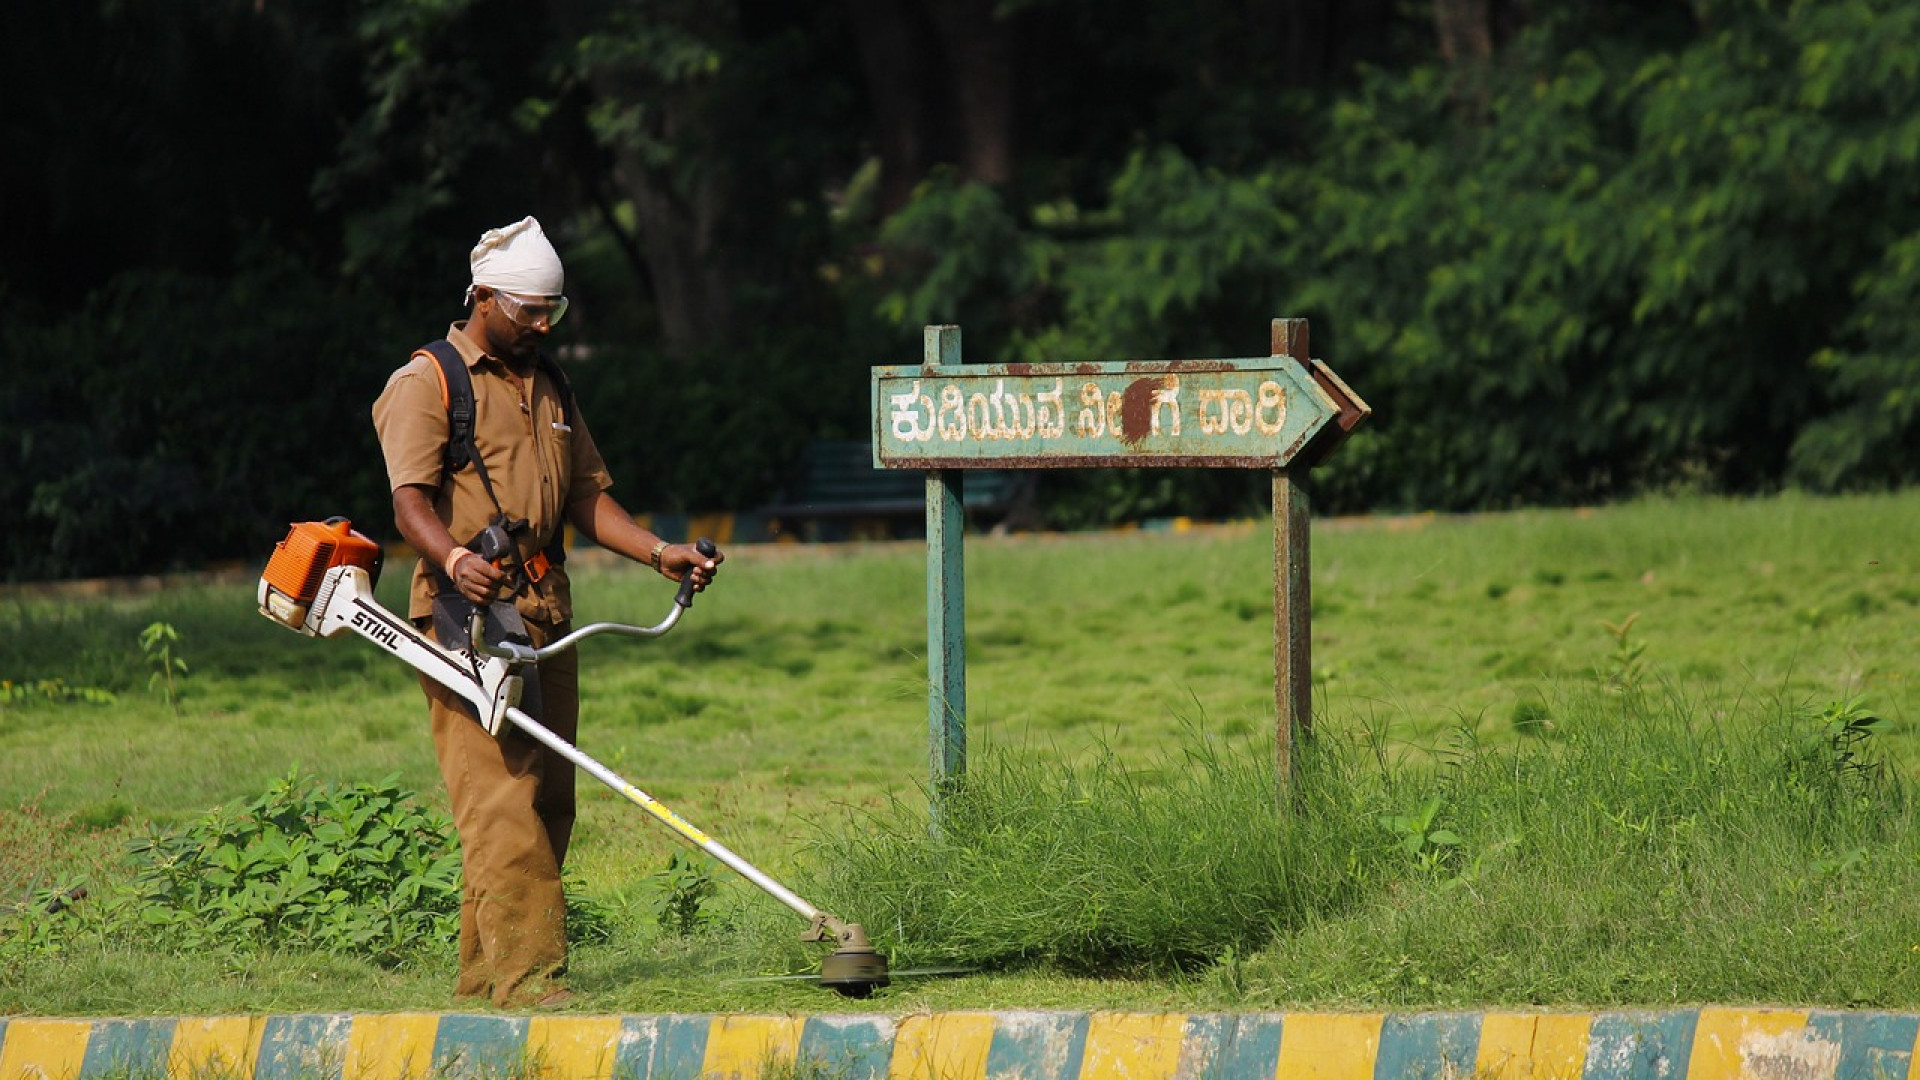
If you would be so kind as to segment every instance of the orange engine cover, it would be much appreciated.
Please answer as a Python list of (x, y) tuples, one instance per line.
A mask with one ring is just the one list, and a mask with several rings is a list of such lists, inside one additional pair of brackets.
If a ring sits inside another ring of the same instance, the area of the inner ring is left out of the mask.
[(376, 583), (383, 553), (379, 545), (353, 529), (347, 519), (335, 517), (323, 522), (294, 523), (286, 539), (277, 544), (263, 574), (264, 583), (303, 606), (312, 603), (325, 572), (335, 566), (352, 565), (366, 569)]

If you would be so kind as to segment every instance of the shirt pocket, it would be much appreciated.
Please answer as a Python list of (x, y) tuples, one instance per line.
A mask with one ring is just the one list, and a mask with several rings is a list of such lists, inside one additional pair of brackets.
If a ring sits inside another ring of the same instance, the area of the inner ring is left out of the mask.
[(540, 456), (543, 475), (543, 496), (548, 499), (551, 512), (558, 516), (563, 514), (568, 501), (575, 433), (556, 397), (549, 394), (543, 398), (536, 421), (536, 437), (541, 448)]

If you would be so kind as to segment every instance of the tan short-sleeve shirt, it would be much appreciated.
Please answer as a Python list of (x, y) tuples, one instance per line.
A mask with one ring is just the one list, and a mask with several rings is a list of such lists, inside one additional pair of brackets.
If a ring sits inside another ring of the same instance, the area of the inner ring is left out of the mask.
[[(611, 487), (612, 480), (576, 405), (569, 420), (558, 388), (544, 370), (530, 377), (526, 396), (501, 360), (484, 354), (463, 331), (464, 323), (454, 323), (446, 335), (466, 362), (475, 395), (474, 437), (502, 511), (512, 518), (528, 520), (530, 527), (517, 538), (522, 558), (531, 558), (551, 541), (564, 524), (566, 508), (575, 501)], [(422, 351), (393, 373), (372, 410), (392, 490), (415, 484), (435, 490), (435, 512), (458, 543), (466, 543), (491, 521), (496, 511), (476, 468), (469, 465), (446, 479), (442, 465), (449, 427), (441, 373), (435, 360)], [(553, 625), (571, 617), (570, 587), (564, 570), (556, 568), (519, 598), (516, 605), (524, 617)], [(414, 570), (408, 615), (416, 619), (429, 614), (437, 580), (423, 563)]]

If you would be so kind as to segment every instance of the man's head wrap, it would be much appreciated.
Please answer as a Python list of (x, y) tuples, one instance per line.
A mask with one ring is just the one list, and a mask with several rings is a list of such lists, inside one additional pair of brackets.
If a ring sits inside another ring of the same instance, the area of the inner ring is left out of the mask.
[(472, 250), (470, 259), (472, 281), (467, 294), (470, 303), (474, 287), (483, 286), (522, 296), (558, 296), (564, 293), (564, 273), (560, 258), (535, 218), (529, 216), (515, 224), (487, 231)]

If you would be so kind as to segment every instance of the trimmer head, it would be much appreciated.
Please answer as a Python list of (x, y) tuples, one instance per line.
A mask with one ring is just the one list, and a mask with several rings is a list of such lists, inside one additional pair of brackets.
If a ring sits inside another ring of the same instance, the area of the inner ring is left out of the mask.
[(824, 958), (817, 974), (790, 974), (748, 977), (738, 981), (750, 982), (800, 980), (817, 983), (847, 997), (865, 999), (879, 989), (891, 985), (894, 978), (938, 977), (970, 974), (978, 969), (967, 967), (919, 968), (890, 972), (888, 959), (870, 944), (861, 925), (841, 922), (832, 915), (821, 913), (802, 937), (802, 941), (815, 942), (834, 941), (838, 947)]
[(839, 924), (835, 929), (839, 947), (822, 961), (819, 979), (821, 985), (850, 998), (867, 998), (876, 989), (890, 984), (887, 959), (870, 945), (861, 924)]

